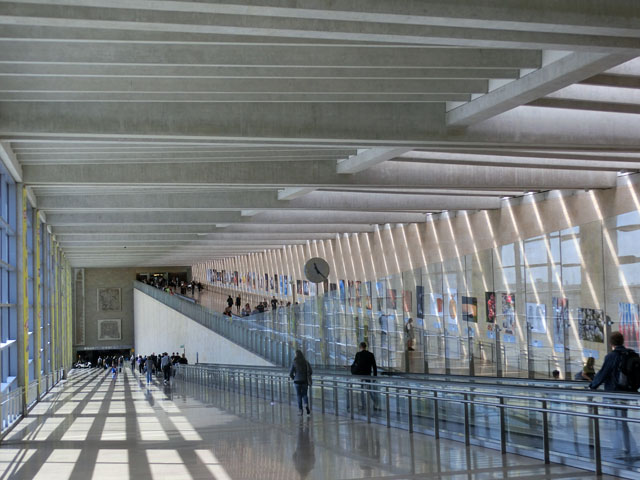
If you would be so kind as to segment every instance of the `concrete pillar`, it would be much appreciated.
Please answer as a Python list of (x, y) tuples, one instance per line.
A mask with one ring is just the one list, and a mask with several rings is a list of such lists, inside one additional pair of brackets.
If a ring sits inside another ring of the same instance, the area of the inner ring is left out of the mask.
[(27, 199), (26, 190), (22, 183), (16, 183), (16, 251), (17, 311), (17, 344), (18, 348), (17, 363), (18, 386), (23, 389), (22, 402), (22, 409), (23, 415), (27, 415), (29, 373), (28, 366), (28, 313), (29, 315), (27, 292), (28, 271), (26, 243), (27, 225), (26, 217), (27, 213)]

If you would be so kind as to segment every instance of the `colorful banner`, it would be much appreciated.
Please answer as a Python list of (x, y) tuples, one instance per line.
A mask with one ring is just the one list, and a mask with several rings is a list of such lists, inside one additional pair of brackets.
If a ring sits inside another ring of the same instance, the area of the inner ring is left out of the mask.
[(618, 306), (619, 312), (619, 331), (623, 334), (625, 341), (625, 346), (634, 350), (637, 351), (640, 344), (640, 329), (639, 318), (640, 308), (638, 304), (633, 304), (620, 302)]
[(502, 293), (502, 303), (503, 327), (505, 335), (512, 335), (515, 327), (516, 316), (515, 293)]
[(546, 304), (541, 304), (531, 303), (527, 302), (526, 305), (526, 314), (527, 324), (531, 327), (531, 332), (536, 333), (540, 333), (544, 334), (547, 332), (546, 321)]

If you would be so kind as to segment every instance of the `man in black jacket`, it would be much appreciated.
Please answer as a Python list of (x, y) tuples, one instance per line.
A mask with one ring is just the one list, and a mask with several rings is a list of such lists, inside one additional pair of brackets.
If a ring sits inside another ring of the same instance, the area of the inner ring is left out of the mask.
[[(621, 332), (613, 332), (609, 340), (613, 351), (606, 355), (602, 368), (598, 372), (589, 386), (590, 389), (594, 390), (604, 383), (604, 391), (614, 391), (619, 390), (618, 377), (621, 367), (624, 354), (627, 350), (624, 346), (624, 338)], [(615, 457), (620, 458), (634, 457), (638, 455), (638, 450), (635, 440), (631, 435), (628, 423), (625, 421), (620, 421), (618, 426), (618, 422), (614, 422), (614, 430), (617, 431), (617, 444), (622, 445), (623, 457)], [(628, 417), (626, 408), (622, 407), (613, 409), (614, 416), (624, 418)], [(624, 405), (625, 401), (620, 402)]]
[[(377, 376), (377, 367), (374, 354), (367, 350), (367, 346), (366, 342), (361, 342), (359, 346), (360, 350), (356, 353), (353, 365), (352, 366), (352, 374), (359, 376), (371, 376), (373, 370), (373, 376)], [(365, 408), (365, 390), (368, 391), (374, 405), (374, 409), (378, 409), (378, 401), (375, 391), (375, 387), (370, 384), (374, 381), (362, 379), (361, 384), (362, 382), (361, 401), (361, 408)]]

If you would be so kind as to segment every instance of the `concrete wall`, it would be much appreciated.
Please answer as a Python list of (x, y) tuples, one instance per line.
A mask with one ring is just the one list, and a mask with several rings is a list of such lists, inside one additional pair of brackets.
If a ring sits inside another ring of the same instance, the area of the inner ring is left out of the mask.
[[(136, 270), (121, 268), (119, 269), (85, 269), (85, 288), (84, 292), (85, 302), (85, 348), (98, 347), (131, 348), (134, 343), (133, 294), (132, 282), (135, 280)], [(121, 311), (98, 311), (98, 291), (102, 288), (121, 288)], [(98, 340), (98, 321), (104, 319), (121, 319), (121, 329), (122, 335), (121, 340), (114, 340), (104, 341)]]
[[(84, 300), (84, 320), (78, 314), (74, 318), (74, 333), (78, 327), (77, 322), (84, 322), (84, 342), (80, 344), (77, 334), (74, 349), (78, 351), (88, 350), (133, 348), (134, 344), (133, 282), (136, 278), (137, 273), (146, 272), (179, 272), (184, 273), (188, 271), (188, 267), (166, 267), (146, 268), (106, 268), (102, 269), (92, 268), (84, 269), (84, 292), (79, 290), (81, 285), (73, 282), (75, 304), (80, 308)], [(120, 310), (110, 311), (98, 311), (98, 290), (103, 288), (119, 288), (121, 300)], [(98, 340), (98, 321), (105, 319), (121, 319), (121, 340)]]
[(170, 353), (176, 351), (182, 352), (181, 344), (185, 346), (186, 356), (190, 363), (195, 363), (197, 356), (200, 363), (216, 363), (245, 365), (272, 366), (272, 364), (208, 329), (178, 312), (168, 307), (138, 290), (133, 290), (135, 327), (135, 353), (144, 355), (166, 351)]

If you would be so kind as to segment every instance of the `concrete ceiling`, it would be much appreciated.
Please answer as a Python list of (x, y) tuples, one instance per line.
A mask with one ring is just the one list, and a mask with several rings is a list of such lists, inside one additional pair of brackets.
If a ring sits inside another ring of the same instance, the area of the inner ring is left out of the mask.
[(423, 222), (428, 212), (500, 208), (501, 198), (533, 191), (613, 187), (619, 172), (640, 171), (640, 3), (635, 0), (477, 2), (473, 0), (342, 0), (222, 0), (177, 1), (131, 0), (0, 0), (0, 158), (25, 183), (73, 266), (187, 265), (205, 260), (372, 229), (374, 224)]

